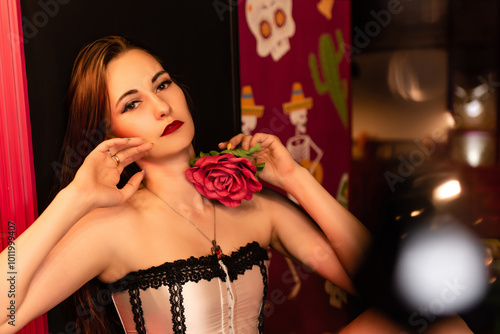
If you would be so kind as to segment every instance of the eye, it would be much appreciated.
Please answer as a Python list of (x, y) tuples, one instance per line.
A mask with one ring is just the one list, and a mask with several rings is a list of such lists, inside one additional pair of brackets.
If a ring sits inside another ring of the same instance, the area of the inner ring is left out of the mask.
[(127, 112), (127, 111), (135, 109), (140, 101), (132, 101), (128, 103), (125, 106), (123, 111), (121, 112), (123, 113)]
[(269, 38), (272, 32), (271, 31), (271, 26), (269, 22), (265, 20), (264, 20), (260, 22), (260, 31), (263, 38), (265, 39)]
[(161, 91), (169, 87), (169, 85), (173, 82), (170, 80), (166, 80), (162, 82), (158, 85), (157, 90), (157, 91)]
[(275, 12), (275, 21), (277, 26), (281, 28), (282, 27), (285, 25), (286, 21), (286, 16), (285, 12), (281, 9), (277, 9)]

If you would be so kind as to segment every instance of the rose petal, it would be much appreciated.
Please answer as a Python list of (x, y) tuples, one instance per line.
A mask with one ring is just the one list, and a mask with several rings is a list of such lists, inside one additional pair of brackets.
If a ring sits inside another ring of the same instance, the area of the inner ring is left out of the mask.
[(231, 199), (236, 200), (240, 200), (244, 199), (247, 193), (247, 188), (244, 186), (237, 191), (230, 191), (232, 192), (228, 195)]
[(243, 199), (249, 200), (253, 197), (253, 193), (262, 189), (261, 183), (256, 179), (255, 174), (257, 169), (248, 158), (236, 157), (229, 153), (224, 155), (214, 156), (208, 156), (200, 158), (196, 161), (195, 166), (186, 170), (185, 174), (188, 180), (193, 183), (200, 194), (210, 199), (217, 199), (223, 204), (230, 207), (235, 207), (240, 205)]
[(208, 178), (206, 178), (203, 183), (203, 185), (207, 190), (208, 191), (216, 191), (216, 188), (213, 182), (214, 181), (212, 181)]
[(185, 174), (187, 178), (190, 182), (194, 182), (193, 173), (195, 169), (195, 167), (194, 167), (187, 169), (185, 172)]
[(198, 169), (193, 172), (193, 176), (194, 182), (201, 184), (203, 184), (206, 177), (205, 173), (203, 169)]
[(244, 180), (239, 177), (235, 176), (231, 177), (232, 183), (229, 189), (232, 192), (238, 192), (243, 186), (245, 182)]

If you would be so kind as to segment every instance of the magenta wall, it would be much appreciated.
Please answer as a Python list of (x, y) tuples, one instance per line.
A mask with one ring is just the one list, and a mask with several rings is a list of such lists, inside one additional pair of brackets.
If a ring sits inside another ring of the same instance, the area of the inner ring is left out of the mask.
[[(253, 118), (256, 125), (252, 132), (265, 132), (277, 135), (290, 150), (299, 163), (308, 155), (309, 165), (319, 162), (320, 168), (311, 171), (330, 193), (336, 196), (344, 173), (348, 173), (350, 154), (350, 67), (349, 50), (351, 23), (350, 1), (335, 0), (305, 1), (264, 0), (260, 1), (247, 0), (240, 3), (239, 15), (240, 66), (242, 94), (242, 123)], [(344, 326), (350, 314), (344, 293), (331, 285), (325, 285), (325, 280), (301, 267), (292, 267), (279, 254), (272, 252), (268, 301), (265, 311), (265, 331), (271, 333), (332, 333)], [(294, 299), (286, 298), (295, 286), (298, 291)], [(292, 86), (296, 91), (292, 99)], [(346, 199), (346, 192), (340, 193)]]

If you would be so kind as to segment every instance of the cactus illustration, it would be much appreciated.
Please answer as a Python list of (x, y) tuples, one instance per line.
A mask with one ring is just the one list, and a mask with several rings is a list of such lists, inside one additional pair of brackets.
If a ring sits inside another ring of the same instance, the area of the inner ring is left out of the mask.
[(321, 80), (316, 57), (312, 52), (309, 56), (309, 65), (313, 81), (317, 92), (321, 95), (328, 93), (346, 129), (348, 125), (348, 117), (347, 102), (348, 89), (346, 80), (341, 80), (339, 70), (339, 66), (345, 54), (345, 46), (341, 30), (337, 28), (336, 35), (338, 47), (336, 51), (330, 34), (322, 34), (319, 39), (319, 57), (322, 73), (323, 82)]

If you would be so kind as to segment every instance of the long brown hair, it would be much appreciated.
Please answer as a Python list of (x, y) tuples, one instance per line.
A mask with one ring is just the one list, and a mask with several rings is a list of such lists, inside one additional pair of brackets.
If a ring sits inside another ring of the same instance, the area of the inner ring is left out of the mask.
[[(57, 176), (59, 180), (59, 189), (65, 188), (73, 179), (78, 169), (82, 164), (86, 156), (101, 142), (109, 137), (112, 129), (109, 118), (108, 97), (106, 78), (107, 65), (114, 59), (127, 51), (134, 49), (142, 49), (132, 44), (123, 37), (115, 36), (108, 36), (100, 39), (84, 47), (80, 52), (74, 62), (67, 98), (67, 108), (69, 112), (68, 124), (61, 153), (61, 168)], [(106, 313), (110, 305), (101, 305), (104, 301), (109, 300), (110, 294), (103, 293), (105, 290), (98, 280), (94, 278), (73, 294), (73, 302), (75, 309), (69, 313), (76, 316), (76, 333), (92, 333), (103, 334), (116, 332), (110, 328), (116, 328), (116, 320)], [(139, 170), (138, 166), (128, 166), (127, 169), (135, 169)]]
[(71, 182), (86, 156), (102, 141), (109, 137), (111, 130), (108, 106), (108, 96), (106, 78), (107, 65), (115, 58), (129, 50), (136, 49), (146, 50), (132, 44), (123, 37), (115, 36), (110, 36), (99, 39), (83, 48), (78, 55), (74, 63), (67, 98), (69, 114), (68, 124), (62, 150), (62, 166), (58, 176), (60, 189), (64, 188)]
[[(59, 184), (58, 190), (65, 188), (73, 179), (78, 169), (82, 164), (86, 156), (98, 145), (104, 140), (109, 138), (112, 131), (110, 119), (106, 75), (107, 66), (113, 59), (130, 50), (137, 49), (150, 53), (144, 48), (133, 44), (123, 37), (115, 36), (110, 36), (99, 39), (83, 48), (78, 55), (74, 64), (67, 98), (69, 114), (68, 125), (61, 153), (61, 161), (62, 165), (58, 174)], [(109, 314), (110, 310), (116, 315), (111, 303), (111, 290), (95, 278), (74, 293), (73, 298), (76, 308), (76, 321), (77, 333), (95, 334), (116, 333), (118, 321)], [(136, 164), (132, 163), (124, 169), (118, 188), (124, 185), (130, 177), (141, 170)], [(192, 111), (192, 102), (184, 86), (179, 85), (184, 92), (190, 111)]]

